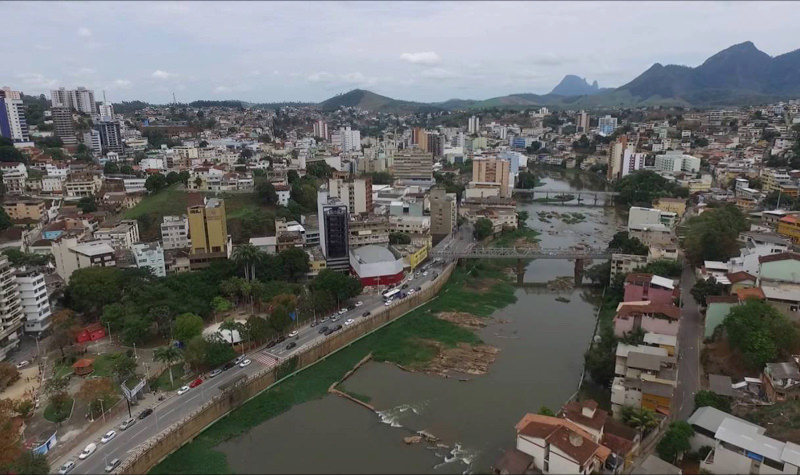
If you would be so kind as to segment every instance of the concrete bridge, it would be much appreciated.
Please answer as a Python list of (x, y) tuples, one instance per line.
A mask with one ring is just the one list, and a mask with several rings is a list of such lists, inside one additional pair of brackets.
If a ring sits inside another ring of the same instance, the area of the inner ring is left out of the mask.
[[(539, 198), (551, 199), (550, 203), (566, 203), (567, 201), (555, 198), (560, 195), (572, 195), (576, 197), (568, 202), (577, 201), (579, 205), (588, 206), (609, 206), (613, 204), (613, 198), (619, 195), (619, 192), (607, 191), (577, 190), (559, 190), (535, 188), (531, 189), (522, 189), (514, 188), (513, 194), (523, 196), (529, 196), (534, 199)], [(604, 199), (599, 202), (600, 198)]]
[(574, 278), (577, 286), (582, 280), (583, 272), (586, 261), (610, 259), (613, 253), (618, 252), (617, 250), (609, 249), (579, 248), (575, 249), (553, 248), (499, 248), (477, 246), (461, 250), (442, 249), (434, 251), (430, 254), (435, 258), (450, 259), (517, 259), (517, 281), (520, 285), (523, 281), (526, 261), (532, 259), (556, 259), (575, 260)]

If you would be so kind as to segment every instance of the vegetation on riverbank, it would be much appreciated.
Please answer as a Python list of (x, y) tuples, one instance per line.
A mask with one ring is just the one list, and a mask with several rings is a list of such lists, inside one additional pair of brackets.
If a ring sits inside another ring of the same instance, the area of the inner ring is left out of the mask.
[(445, 311), (458, 311), (484, 317), (516, 300), (513, 286), (504, 280), (502, 271), (492, 264), (475, 263), (470, 270), (456, 269), (438, 297), (432, 301), (380, 330), (361, 339), (293, 377), (260, 394), (207, 429), (191, 442), (172, 454), (153, 469), (151, 473), (230, 473), (225, 454), (214, 449), (219, 445), (288, 410), (295, 405), (326, 396), (331, 384), (341, 379), (354, 365), (372, 351), (374, 360), (396, 363), (408, 367), (421, 366), (437, 355), (437, 349), (423, 340), (429, 340), (451, 348), (461, 343), (480, 344), (478, 336), (470, 330), (437, 318), (436, 314)]

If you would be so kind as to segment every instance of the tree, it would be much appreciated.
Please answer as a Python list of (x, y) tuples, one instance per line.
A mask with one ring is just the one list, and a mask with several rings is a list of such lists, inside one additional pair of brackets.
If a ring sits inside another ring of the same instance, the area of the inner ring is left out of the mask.
[(687, 256), (692, 264), (698, 265), (707, 260), (725, 261), (731, 257), (739, 255), (739, 246), (738, 239), (739, 233), (748, 230), (750, 226), (747, 218), (735, 205), (726, 205), (721, 207), (709, 209), (700, 215), (693, 216), (686, 221), (684, 247)]
[(480, 218), (475, 222), (474, 227), (473, 236), (478, 240), (482, 240), (492, 235), (493, 233), (493, 227), (492, 223), (489, 219), (485, 218)]
[(178, 315), (175, 322), (174, 334), (174, 338), (179, 341), (186, 343), (194, 337), (202, 334), (204, 323), (201, 317), (192, 313), (183, 313), (185, 314)]
[(298, 277), (305, 275), (310, 270), (309, 255), (302, 249), (293, 247), (285, 250), (280, 253), (279, 256), (281, 267), (287, 279), (291, 282), (296, 281)]
[(121, 301), (122, 297), (122, 287), (125, 282), (125, 274), (122, 270), (111, 267), (90, 267), (77, 270), (73, 272), (66, 290), (67, 298), (70, 308), (80, 312), (85, 312), (91, 315), (99, 314), (100, 310), (106, 305)]
[(289, 170), (287, 174), (287, 180), (290, 185), (293, 185), (299, 181), (300, 179), (299, 173), (295, 170)]
[(183, 358), (192, 368), (196, 369), (203, 365), (205, 361), (208, 344), (207, 340), (201, 336), (196, 336), (187, 342), (184, 349)]
[(675, 278), (680, 277), (683, 269), (682, 264), (678, 261), (666, 259), (659, 259), (649, 263), (644, 267), (639, 269), (640, 272), (653, 274), (661, 276)]
[(283, 305), (279, 305), (273, 309), (273, 311), (269, 319), (269, 323), (270, 327), (278, 333), (281, 333), (287, 328), (291, 325), (292, 321), (289, 310)]
[(0, 392), (6, 388), (11, 385), (15, 382), (20, 378), (20, 374), (15, 365), (5, 362), (0, 362)]
[(585, 367), (593, 381), (598, 384), (609, 388), (615, 373), (615, 352), (617, 345), (617, 339), (611, 326), (607, 325), (600, 325), (600, 341), (593, 344), (584, 356), (585, 360)]
[(77, 206), (83, 213), (90, 213), (98, 210), (94, 197), (90, 196), (86, 196), (88, 197), (83, 197), (78, 201)]
[(393, 245), (400, 244), (402, 245), (411, 243), (411, 236), (406, 233), (400, 232), (391, 232), (389, 235), (389, 243)]
[(17, 162), (26, 163), (25, 156), (18, 150), (13, 146), (0, 146), (0, 162)]
[(14, 410), (20, 417), (25, 418), (29, 417), (32, 413), (34, 408), (34, 402), (30, 399), (20, 399), (15, 402), (14, 406)]
[(528, 171), (524, 171), (519, 173), (518, 178), (518, 187), (524, 189), (531, 189), (535, 187), (540, 185), (539, 178), (533, 173)]
[(137, 365), (136, 361), (132, 357), (123, 353), (119, 353), (114, 356), (111, 365), (111, 371), (118, 383), (122, 383), (130, 377), (134, 375)]
[(5, 210), (5, 209), (0, 208), (0, 231), (7, 229), (13, 226), (13, 222)]
[(0, 449), (0, 469), (5, 473), (10, 473), (14, 472), (10, 468), (16, 461), (19, 456), (23, 453), (21, 445), (22, 438), (18, 427), (14, 420), (14, 404), (12, 400), (8, 399), (0, 399)]
[(255, 266), (260, 256), (261, 252), (260, 250), (251, 244), (243, 244), (233, 249), (232, 259), (235, 263), (243, 268), (245, 279), (248, 281), (255, 279)]
[(167, 180), (165, 176), (159, 173), (148, 176), (145, 182), (145, 187), (149, 192), (154, 193), (158, 192), (167, 186)]
[(69, 382), (66, 378), (60, 377), (52, 377), (46, 380), (43, 390), (44, 393), (49, 396), (49, 400), (57, 413), (62, 413), (69, 398), (67, 394), (67, 390), (69, 386)]
[(695, 408), (706, 407), (706, 406), (713, 407), (719, 410), (727, 413), (731, 413), (731, 399), (728, 397), (719, 395), (708, 390), (699, 390), (694, 397)]
[(228, 332), (227, 334), (230, 341), (231, 346), (233, 346), (235, 342), (234, 343), (233, 331), (239, 331), (239, 324), (232, 319), (227, 319), (220, 324), (219, 328), (222, 334), (224, 335), (226, 334), (222, 332)]
[(329, 293), (333, 298), (339, 302), (343, 302), (360, 294), (362, 290), (362, 285), (359, 279), (328, 269), (322, 269), (319, 273), (312, 281), (309, 287), (313, 291), (320, 291)]
[(630, 237), (628, 231), (620, 231), (620, 232), (615, 233), (607, 248), (623, 254), (648, 255), (650, 249), (636, 237)]
[(272, 332), (268, 321), (264, 318), (252, 314), (247, 320), (245, 326), (245, 330), (250, 340), (259, 344), (267, 341)]
[(657, 446), (657, 450), (659, 457), (668, 462), (675, 463), (679, 455), (690, 450), (691, 450), (690, 440), (694, 433), (692, 426), (687, 421), (673, 421), (670, 424), (664, 436)]
[(629, 206), (636, 205), (651, 206), (653, 201), (662, 197), (688, 197), (688, 189), (682, 189), (676, 184), (667, 180), (653, 171), (637, 171), (622, 178), (614, 188), (619, 194), (616, 199), (616, 203)]
[(213, 311), (217, 313), (225, 312), (231, 309), (232, 305), (230, 301), (220, 296), (217, 296), (213, 298), (211, 303)]
[(307, 174), (313, 177), (322, 178), (326, 179), (332, 176), (334, 169), (328, 165), (325, 161), (315, 161), (307, 164), (306, 169)]
[(173, 345), (168, 345), (156, 349), (154, 353), (154, 359), (164, 363), (167, 365), (170, 379), (170, 387), (174, 387), (174, 383), (172, 369), (172, 362), (179, 359), (181, 356), (181, 351)]
[(645, 433), (658, 426), (659, 422), (654, 411), (644, 408), (638, 408), (631, 406), (623, 406), (621, 413), (623, 423), (640, 432)]
[(741, 354), (746, 365), (752, 369), (762, 370), (766, 363), (775, 361), (780, 357), (789, 357), (797, 346), (798, 337), (796, 329), (788, 319), (775, 308), (767, 303), (749, 298), (744, 304), (732, 308), (723, 322), (723, 327), (727, 335), (730, 345)]
[(258, 200), (262, 203), (270, 205), (278, 202), (278, 194), (273, 184), (267, 178), (260, 178), (256, 180), (255, 191)]
[(179, 182), (183, 184), (184, 186), (188, 186), (188, 182), (190, 177), (190, 173), (188, 171), (184, 170), (178, 173), (179, 178)]
[(133, 168), (129, 165), (122, 165), (120, 168), (120, 173), (122, 174), (129, 175), (133, 175), (135, 174)]
[(27, 450), (20, 453), (19, 455), (12, 465), (7, 470), (0, 466), (0, 471), (7, 473), (14, 473), (22, 475), (47, 475), (51, 472), (49, 463), (45, 454), (35, 453), (32, 451)]
[(82, 400), (89, 404), (90, 408), (93, 412), (97, 409), (101, 409), (99, 400), (103, 400), (103, 409), (108, 409), (109, 404), (116, 393), (113, 383), (109, 378), (96, 378), (94, 379), (88, 379), (84, 380), (76, 396)]
[(170, 171), (166, 176), (166, 180), (168, 185), (172, 185), (181, 181), (179, 173), (174, 171)]
[(696, 302), (702, 306), (707, 306), (706, 297), (711, 296), (725, 295), (727, 288), (727, 286), (717, 282), (712, 276), (708, 280), (699, 279), (692, 288), (690, 292)]
[(254, 152), (251, 149), (247, 148), (243, 148), (239, 154), (239, 158), (245, 161), (245, 162), (249, 160), (254, 156)]
[(115, 162), (107, 161), (104, 166), (103, 172), (107, 175), (120, 173), (119, 167)]
[(610, 283), (611, 261), (605, 261), (603, 262), (592, 266), (586, 269), (585, 276), (586, 277), (596, 284), (602, 287), (607, 287)]
[(206, 346), (204, 364), (208, 367), (213, 367), (218, 366), (234, 358), (236, 354), (231, 345), (217, 337), (208, 342)]
[(53, 314), (52, 321), (52, 334), (50, 338), (50, 345), (59, 349), (61, 353), (61, 359), (65, 358), (64, 348), (73, 344), (76, 336), (78, 327), (72, 311), (67, 309), (63, 309)]
[(556, 415), (551, 409), (546, 406), (541, 406), (538, 412), (539, 415), (549, 416), (553, 417)]

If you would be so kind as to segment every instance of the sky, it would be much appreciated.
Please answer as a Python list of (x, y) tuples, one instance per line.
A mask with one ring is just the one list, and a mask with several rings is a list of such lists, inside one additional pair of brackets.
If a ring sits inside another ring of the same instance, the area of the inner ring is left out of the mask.
[(696, 66), (715, 53), (734, 44), (752, 40), (760, 50), (774, 56), (800, 48), (800, 37), (794, 34), (800, 21), (800, 8), (793, 2), (446, 2), (45, 2), (0, 1), (3, 20), (0, 30), (0, 84), (28, 94), (47, 93), (53, 88), (83, 86), (94, 89), (99, 101), (104, 89), (110, 101), (141, 100), (156, 103), (171, 102), (173, 92), (178, 101), (238, 99), (254, 102), (302, 101), (317, 102), (358, 87), (399, 99), (430, 102), (452, 99), (485, 99), (513, 93), (547, 93), (567, 74), (576, 74), (607, 88), (624, 85), (655, 63)]

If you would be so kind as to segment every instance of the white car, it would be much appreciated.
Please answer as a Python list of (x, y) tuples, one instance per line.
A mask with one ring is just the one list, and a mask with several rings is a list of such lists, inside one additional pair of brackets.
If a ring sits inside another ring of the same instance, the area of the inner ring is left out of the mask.
[(250, 365), (252, 361), (249, 359), (245, 359), (239, 363), (240, 368), (244, 368)]
[(71, 460), (70, 460), (61, 466), (58, 472), (61, 475), (67, 474), (68, 473), (75, 468), (75, 462)]
[(101, 438), (101, 442), (105, 444), (109, 442), (117, 436), (117, 435), (116, 431), (112, 430), (111, 430), (104, 434), (105, 435)]
[(127, 418), (119, 427), (119, 429), (123, 431), (127, 430), (130, 427), (136, 423), (136, 419), (134, 418)]
[(330, 321), (333, 322), (337, 321), (338, 319), (338, 315), (334, 315), (330, 317)]
[(359, 307), (363, 305), (363, 302), (361, 301), (359, 301), (355, 303), (355, 307)]
[(346, 307), (341, 309), (340, 309), (338, 313), (340, 314), (338, 315), (344, 315), (348, 311)]
[(91, 455), (96, 451), (97, 445), (94, 443), (89, 443), (79, 455), (78, 457), (81, 461), (87, 458)]
[(344, 324), (346, 326), (350, 325), (354, 323), (354, 321), (353, 319), (349, 319), (345, 321)]
[(177, 391), (177, 395), (179, 395), (179, 396), (184, 394), (190, 390), (190, 387), (188, 386), (183, 386)]
[(421, 275), (426, 276), (428, 275), (428, 271), (424, 271), (426, 272), (422, 272), (424, 273)]
[(292, 337), (294, 337), (298, 335), (298, 331), (297, 330), (293, 330), (295, 331), (290, 332), (288, 336), (291, 338)]
[(25, 360), (23, 360), (16, 365), (16, 368), (19, 369), (23, 368), (29, 365), (30, 364), (29, 361)]
[(411, 294), (415, 293), (415, 289), (411, 288), (413, 289), (409, 289), (407, 293), (409, 295), (413, 295)]
[(387, 300), (384, 305), (388, 307), (389, 306), (393, 303), (392, 302), (391, 300)]

